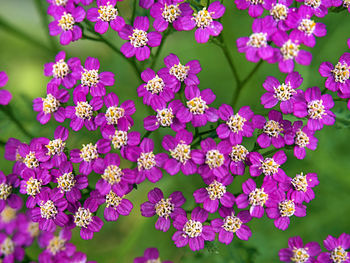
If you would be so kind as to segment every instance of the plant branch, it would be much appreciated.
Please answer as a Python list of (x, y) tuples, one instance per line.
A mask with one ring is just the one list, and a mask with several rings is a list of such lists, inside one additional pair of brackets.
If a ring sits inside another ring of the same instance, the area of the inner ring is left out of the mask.
[(29, 138), (32, 139), (34, 136), (28, 132), (15, 116), (13, 113), (12, 108), (11, 109), (10, 105), (5, 105), (7, 106), (2, 106), (1, 105), (0, 110), (4, 112), (8, 117), (22, 132), (24, 134)]

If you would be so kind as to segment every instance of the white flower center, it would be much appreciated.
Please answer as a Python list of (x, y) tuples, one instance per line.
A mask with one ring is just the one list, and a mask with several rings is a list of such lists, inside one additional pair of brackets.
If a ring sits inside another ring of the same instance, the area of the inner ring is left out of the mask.
[(99, 83), (100, 78), (99, 77), (98, 71), (97, 69), (93, 69), (89, 70), (84, 69), (84, 70), (81, 76), (81, 82), (82, 86), (94, 87), (95, 86)]
[(255, 48), (266, 47), (267, 45), (267, 33), (260, 32), (258, 33), (254, 33), (250, 35), (249, 40), (247, 43), (248, 46), (255, 47)]
[(202, 227), (203, 227), (201, 222), (190, 219), (190, 220), (187, 221), (183, 228), (183, 232), (189, 237), (192, 238), (200, 236), (202, 232)]
[(116, 130), (114, 135), (110, 136), (110, 138), (112, 142), (113, 146), (115, 149), (119, 149), (123, 146), (127, 145), (128, 137), (128, 136), (126, 131)]
[(58, 24), (61, 28), (63, 31), (67, 31), (72, 30), (75, 23), (75, 20), (73, 16), (69, 13), (64, 12), (60, 19), (59, 21), (58, 19)]
[(160, 217), (164, 217), (167, 219), (174, 210), (175, 206), (174, 205), (171, 201), (171, 198), (165, 199), (162, 198), (160, 201), (155, 204), (155, 206), (156, 214)]
[(308, 145), (310, 140), (307, 134), (300, 129), (296, 132), (295, 139), (295, 144), (300, 147), (303, 148), (304, 148)]
[(93, 215), (87, 207), (87, 209), (85, 208), (79, 207), (77, 211), (75, 212), (74, 217), (74, 224), (75, 222), (76, 226), (81, 227), (87, 228), (87, 227), (90, 223), (92, 221), (92, 217)]
[(156, 258), (158, 259), (149, 259), (145, 262), (148, 263), (162, 263), (160, 259), (161, 258)]
[(58, 177), (57, 179), (58, 187), (61, 191), (62, 192), (67, 192), (71, 191), (71, 189), (75, 186), (76, 182), (75, 177), (74, 179), (74, 174), (71, 172), (67, 173), (65, 173)]
[(109, 165), (104, 171), (103, 175), (100, 176), (111, 185), (116, 184), (120, 182), (123, 175), (123, 171), (122, 170), (119, 166), (115, 165)]
[(81, 158), (86, 162), (91, 162), (93, 160), (98, 158), (97, 145), (92, 145), (94, 144), (90, 143), (86, 145), (83, 144), (83, 146), (81, 150), (80, 151), (80, 158)]
[(249, 193), (249, 201), (250, 205), (255, 206), (264, 206), (264, 205), (268, 199), (268, 194), (264, 192), (264, 189), (262, 188), (254, 188), (256, 189)]
[(243, 161), (245, 160), (248, 153), (249, 153), (247, 149), (242, 145), (235, 145), (233, 146), (232, 147), (232, 151), (231, 149), (230, 157), (233, 162), (238, 162)]
[(159, 110), (158, 108), (157, 110), (157, 114), (156, 116), (157, 120), (161, 126), (166, 127), (170, 127), (173, 122), (174, 116), (173, 112), (171, 108), (166, 108)]
[(133, 32), (131, 36), (129, 36), (130, 41), (131, 45), (132, 45), (137, 48), (142, 47), (147, 45), (148, 41), (147, 32), (143, 30), (135, 29), (133, 29)]
[(148, 152), (146, 153), (142, 152), (140, 156), (137, 160), (138, 169), (139, 171), (144, 170), (148, 170), (152, 168), (156, 165), (155, 156), (153, 152)]
[(28, 225), (27, 230), (29, 233), (31, 237), (38, 237), (40, 233), (39, 224), (35, 222), (30, 222)]
[(196, 115), (199, 114), (204, 114), (206, 109), (210, 108), (207, 106), (205, 101), (199, 96), (200, 97), (195, 97), (189, 101), (187, 101), (187, 106), (192, 114)]
[(52, 156), (57, 155), (61, 155), (65, 148), (66, 144), (66, 142), (62, 141), (63, 140), (59, 138), (54, 140), (53, 140), (49, 142), (50, 143), (44, 146), (48, 149), (47, 155)]
[(48, 114), (56, 112), (60, 106), (60, 101), (57, 99), (51, 94), (47, 94), (47, 96), (46, 98), (42, 98), (43, 106), (43, 112), (46, 114)]
[(297, 174), (292, 180), (291, 182), (295, 190), (300, 191), (306, 192), (307, 191), (308, 183), (306, 177), (307, 176), (302, 173), (301, 174)]
[(50, 254), (55, 255), (59, 252), (65, 250), (65, 241), (59, 237), (58, 236), (54, 236), (49, 242), (47, 249), (52, 253)]
[(206, 153), (206, 157), (205, 164), (206, 164), (212, 169), (219, 167), (224, 164), (224, 155), (217, 150), (211, 150)]
[(180, 63), (172, 66), (169, 71), (170, 75), (171, 75), (175, 76), (178, 80), (182, 82), (187, 78), (188, 74), (188, 72), (190, 68), (189, 66), (185, 66)]
[(172, 23), (181, 15), (181, 11), (179, 7), (178, 8), (178, 4), (174, 5), (169, 5), (165, 4), (164, 7), (165, 8), (160, 10), (164, 11), (162, 13), (162, 17), (163, 15), (164, 20), (170, 23)]
[(294, 262), (299, 263), (303, 263), (307, 262), (310, 256), (306, 250), (307, 249), (301, 248), (296, 248), (294, 249), (293, 250), (293, 256), (291, 257), (291, 261)]
[(30, 151), (25, 157), (23, 161), (27, 167), (31, 169), (34, 168), (38, 167), (39, 166), (39, 162), (36, 157), (35, 154), (35, 152)]
[(99, 10), (98, 11), (99, 15), (99, 19), (105, 22), (108, 22), (112, 20), (116, 19), (117, 15), (118, 17), (118, 12), (116, 8), (108, 2), (107, 3), (107, 4), (103, 6), (99, 6)]
[(339, 246), (334, 249), (333, 249), (331, 253), (330, 258), (334, 263), (341, 263), (347, 261), (349, 259), (348, 254), (341, 246)]
[(5, 255), (5, 256), (13, 254), (15, 250), (15, 245), (13, 241), (8, 237), (6, 237), (0, 245), (0, 250), (1, 254)]
[(343, 5), (346, 9), (347, 8), (350, 6), (350, 0), (343, 0)]
[(158, 94), (164, 90), (165, 84), (162, 78), (160, 78), (157, 74), (155, 77), (148, 81), (145, 87), (146, 87), (147, 91), (151, 92), (153, 94)]
[(313, 20), (309, 19), (302, 19), (302, 20), (298, 26), (298, 30), (299, 30), (305, 33), (305, 34), (309, 36), (314, 32), (316, 24)]
[(40, 206), (41, 217), (46, 219), (50, 219), (55, 218), (58, 212), (56, 207), (52, 200), (47, 200), (44, 204), (44, 201), (41, 201)]
[(287, 18), (288, 14), (288, 7), (282, 4), (276, 3), (278, 4), (274, 5), (270, 11), (270, 14), (273, 16), (274, 20), (278, 21), (285, 20)]
[(41, 180), (38, 180), (32, 177), (30, 177), (28, 181), (26, 183), (26, 190), (27, 194), (34, 197), (39, 193), (40, 193), (42, 182)]
[(278, 137), (278, 135), (282, 132), (283, 132), (282, 124), (273, 120), (270, 120), (266, 122), (263, 128), (263, 132), (271, 137)]
[(75, 113), (78, 118), (85, 120), (85, 119), (90, 120), (93, 115), (93, 108), (88, 102), (84, 101), (79, 101), (75, 107)]
[(314, 100), (307, 103), (308, 110), (308, 116), (312, 119), (322, 119), (323, 115), (325, 115), (325, 108), (322, 100)]
[(119, 119), (123, 117), (124, 117), (125, 111), (123, 108), (114, 106), (112, 106), (107, 109), (105, 116), (108, 123), (108, 124), (112, 125), (116, 125), (117, 124)]
[(195, 16), (194, 19), (198, 28), (206, 28), (213, 22), (213, 18), (210, 16), (215, 13), (214, 12), (210, 12), (205, 9), (207, 8), (204, 8), (198, 12)]
[(8, 184), (4, 183), (1, 183), (0, 186), (0, 200), (7, 200), (7, 199), (10, 195), (12, 192), (12, 186)]
[(16, 210), (11, 208), (11, 207), (6, 206), (1, 213), (1, 221), (5, 223), (9, 223), (10, 222), (16, 218)]
[(335, 81), (337, 82), (344, 83), (349, 79), (350, 73), (350, 66), (348, 65), (344, 62), (343, 63), (339, 62), (335, 65), (335, 66), (333, 70), (331, 70), (332, 73)]
[(238, 217), (234, 216), (226, 216), (224, 220), (224, 223), (222, 227), (227, 231), (230, 232), (234, 233), (241, 228), (241, 226), (243, 223)]
[(261, 168), (265, 176), (270, 176), (277, 173), (280, 165), (275, 162), (273, 158), (266, 158), (261, 164)]
[(299, 53), (299, 49), (300, 45), (294, 43), (289, 39), (288, 41), (284, 43), (282, 47), (281, 46), (280, 51), (282, 55), (284, 60), (294, 59), (298, 54)]
[(226, 192), (226, 187), (221, 183), (215, 180), (206, 188), (206, 189), (209, 195), (209, 198), (212, 200), (216, 200), (221, 198)]
[(238, 132), (243, 130), (243, 127), (246, 121), (247, 121), (244, 117), (240, 116), (237, 112), (237, 114), (230, 116), (230, 117), (226, 122), (226, 123), (232, 132), (238, 133)]
[(249, 2), (253, 5), (264, 4), (264, 0), (246, 0)]
[(65, 6), (67, 4), (68, 0), (55, 0), (55, 4), (58, 6)]
[(187, 144), (180, 142), (181, 143), (177, 144), (176, 148), (172, 150), (170, 150), (170, 153), (172, 157), (183, 164), (187, 164), (186, 163), (190, 158), (191, 160), (191, 146)]
[(52, 72), (54, 77), (57, 78), (63, 78), (67, 76), (69, 74), (70, 70), (68, 64), (62, 59), (58, 61), (53, 65), (53, 67)]
[(280, 202), (278, 207), (280, 212), (281, 217), (290, 217), (294, 215), (295, 209), (295, 204), (293, 200), (285, 200), (281, 202)]
[(305, 0), (305, 5), (309, 6), (313, 8), (318, 8), (321, 4), (321, 0)]
[(111, 208), (116, 209), (119, 205), (123, 199), (123, 198), (119, 196), (111, 190), (106, 196), (106, 207), (113, 207)]
[(274, 97), (278, 99), (280, 101), (286, 101), (290, 99), (293, 95), (297, 93), (291, 86), (289, 82), (288, 83), (284, 83), (278, 86), (279, 87), (274, 87), (274, 93), (275, 91)]

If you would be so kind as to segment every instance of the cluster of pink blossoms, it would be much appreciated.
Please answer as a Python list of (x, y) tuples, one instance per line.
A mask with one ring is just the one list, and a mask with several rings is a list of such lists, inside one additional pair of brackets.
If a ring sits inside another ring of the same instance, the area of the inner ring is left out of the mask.
[[(302, 173), (288, 176), (282, 167), (287, 161), (286, 150), (293, 150), (296, 158), (303, 159), (307, 149), (314, 150), (318, 147), (315, 133), (327, 125), (334, 125), (336, 115), (331, 111), (335, 100), (326, 90), (335, 91), (341, 100), (350, 98), (350, 53), (343, 54), (335, 66), (329, 62), (322, 63), (318, 72), (326, 79), (324, 91), (317, 87), (302, 87), (303, 77), (294, 70), (294, 61), (307, 66), (312, 61), (311, 53), (300, 49), (301, 43), (312, 48), (316, 43), (315, 37), (326, 36), (325, 25), (311, 20), (312, 16), (322, 17), (327, 14), (327, 8), (343, 5), (349, 7), (348, 2), (323, 0), (315, 1), (306, 0), (300, 7), (291, 7), (294, 1), (251, 1), (235, 0), (238, 9), (249, 9), (249, 15), (255, 18), (252, 36), (237, 39), (238, 52), (245, 52), (248, 61), (257, 62), (262, 59), (270, 63), (278, 62), (280, 71), (288, 74), (283, 81), (269, 75), (261, 86), (267, 91), (261, 98), (261, 104), (270, 110), (267, 116), (258, 115), (247, 105), (235, 111), (231, 105), (222, 104), (217, 108), (211, 106), (217, 97), (211, 89), (201, 89), (198, 74), (203, 69), (197, 59), (183, 64), (174, 53), (164, 57), (164, 67), (158, 70), (147, 68), (140, 70), (143, 83), (135, 90), (144, 103), (152, 109), (153, 114), (144, 118), (145, 134), (133, 130), (136, 108), (133, 100), (120, 101), (114, 90), (115, 74), (101, 70), (99, 59), (88, 56), (84, 63), (77, 57), (67, 59), (65, 51), (60, 51), (53, 62), (44, 65), (44, 75), (50, 77), (45, 97), (33, 99), (33, 110), (38, 112), (37, 119), (43, 125), (49, 122), (52, 115), (59, 124), (51, 138), (37, 137), (26, 143), (10, 137), (5, 147), (5, 158), (15, 163), (9, 176), (0, 175), (0, 207), (3, 226), (7, 235), (0, 234), (1, 254), (11, 262), (24, 258), (23, 247), (31, 244), (38, 235), (39, 244), (43, 249), (38, 262), (80, 261), (85, 262), (86, 258), (69, 242), (72, 229), (78, 228), (83, 239), (92, 239), (94, 234), (102, 229), (103, 222), (96, 212), (103, 209), (103, 216), (106, 221), (117, 221), (120, 216), (128, 216), (134, 206), (127, 196), (146, 180), (156, 183), (169, 174), (199, 175), (203, 180), (202, 187), (194, 191), (193, 196), (196, 204), (190, 212), (183, 210), (186, 199), (181, 190), (166, 195), (157, 186), (148, 193), (148, 200), (140, 206), (141, 214), (145, 217), (157, 216), (155, 228), (161, 231), (173, 231), (172, 239), (177, 247), (189, 246), (194, 251), (203, 249), (207, 241), (217, 240), (225, 244), (231, 243), (235, 235), (242, 240), (248, 240), (253, 233), (247, 224), (254, 218), (262, 218), (265, 212), (279, 230), (287, 230), (292, 216), (306, 217), (306, 205), (316, 197), (313, 188), (319, 184), (316, 173)], [(196, 28), (195, 37), (198, 43), (214, 42), (223, 29), (219, 19), (224, 15), (225, 7), (219, 0), (205, 6), (174, 0), (140, 0), (139, 4), (152, 18), (154, 31), (150, 31), (150, 20), (148, 16), (137, 16), (131, 25), (119, 14), (116, 0), (91, 0), (71, 0), (59, 1), (49, 0), (48, 14), (54, 19), (49, 25), (50, 35), (60, 35), (60, 44), (66, 45), (83, 37), (85, 32), (101, 37), (111, 27), (125, 42), (119, 50), (127, 58), (135, 57), (140, 61), (149, 59), (151, 52), (150, 47), (161, 47), (162, 35), (169, 34), (171, 23), (176, 31), (188, 31)], [(324, 244), (330, 252), (318, 255), (319, 262), (347, 262), (348, 235), (338, 238), (328, 237)], [(305, 262), (319, 253), (319, 247), (304, 245), (299, 239), (292, 239), (289, 249), (280, 251), (281, 261)], [(67, 141), (82, 129), (97, 132), (99, 140), (89, 141), (72, 149), (67, 148)], [(160, 262), (157, 249), (147, 249), (143, 258), (137, 258), (134, 262)], [(236, 176), (248, 176), (243, 184), (241, 193), (233, 194), (230, 189)], [(159, 129), (168, 129), (169, 133), (158, 142), (148, 137)], [(26, 197), (27, 213), (20, 216), (17, 212), (22, 206), (22, 200), (14, 189)], [(0, 104), (8, 104), (12, 96), (2, 89)], [(0, 72), (0, 87), (6, 84), (7, 76)], [(99, 177), (96, 185), (92, 185), (90, 177)], [(161, 145), (163, 150), (157, 153), (155, 145)], [(270, 14), (261, 18), (264, 9)], [(248, 143), (250, 137), (254, 137), (254, 144)]]

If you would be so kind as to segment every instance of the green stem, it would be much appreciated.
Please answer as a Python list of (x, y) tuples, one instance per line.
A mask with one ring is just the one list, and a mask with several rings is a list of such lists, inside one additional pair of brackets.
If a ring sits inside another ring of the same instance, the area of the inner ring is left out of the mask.
[(152, 132), (153, 131), (147, 131), (142, 137), (140, 141), (141, 143), (144, 138), (148, 138)]
[(336, 121), (338, 121), (346, 125), (350, 125), (350, 120), (343, 119), (338, 117), (336, 117)]
[(131, 16), (131, 21), (129, 22), (133, 23), (134, 20), (136, 15), (136, 11), (138, 0), (134, 0), (133, 9), (132, 18)]
[(6, 145), (6, 142), (2, 140), (0, 140), (0, 146), (3, 147)]
[(6, 105), (8, 106), (2, 106), (1, 105), (0, 110), (4, 112), (8, 117), (22, 132), (24, 134), (29, 138), (32, 139), (34, 136), (31, 135), (18, 120), (13, 113), (12, 109), (10, 105)]
[(333, 101), (336, 101), (347, 102), (347, 99), (339, 98), (334, 98)]
[(153, 58), (153, 60), (151, 64), (150, 68), (153, 69), (157, 61), (157, 59), (162, 49), (162, 47), (163, 47), (167, 37), (169, 35), (169, 31), (167, 30), (164, 34), (164, 35), (160, 44), (158, 47), (156, 52)]

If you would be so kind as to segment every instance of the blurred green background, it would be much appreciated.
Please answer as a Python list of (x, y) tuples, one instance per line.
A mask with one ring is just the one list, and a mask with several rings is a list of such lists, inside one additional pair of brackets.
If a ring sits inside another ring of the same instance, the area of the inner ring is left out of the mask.
[[(208, 250), (193, 252), (186, 248), (176, 248), (171, 239), (174, 229), (164, 233), (154, 229), (155, 218), (142, 218), (139, 211), (140, 204), (147, 200), (147, 192), (156, 186), (161, 188), (166, 196), (177, 190), (183, 191), (187, 200), (185, 207), (190, 208), (194, 206), (192, 195), (193, 191), (204, 185), (198, 174), (191, 176), (178, 175), (171, 177), (165, 174), (162, 180), (155, 185), (145, 182), (129, 195), (129, 199), (134, 203), (134, 209), (129, 217), (120, 217), (118, 221), (106, 223), (100, 232), (95, 234), (93, 240), (85, 241), (80, 238), (78, 231), (74, 231), (73, 242), (80, 251), (87, 253), (89, 259), (101, 262), (132, 262), (134, 257), (141, 256), (147, 247), (158, 247), (162, 260), (168, 259), (176, 262), (258, 262), (278, 262), (278, 250), (287, 246), (288, 237), (299, 235), (307, 242), (314, 241), (321, 242), (329, 234), (337, 236), (344, 232), (350, 232), (350, 211), (349, 198), (350, 180), (349, 127), (338, 122), (332, 127), (327, 127), (316, 135), (319, 140), (317, 152), (308, 151), (305, 159), (300, 161), (288, 152), (288, 162), (283, 167), (290, 177), (300, 172), (317, 172), (321, 184), (315, 188), (316, 198), (308, 205), (306, 218), (292, 218), (290, 227), (285, 232), (275, 229), (273, 221), (266, 218), (254, 220), (248, 224), (254, 233), (248, 242), (242, 242), (235, 238), (233, 243), (228, 246), (219, 244)], [(0, 71), (6, 71), (9, 76), (9, 81), (6, 88), (13, 93), (12, 107), (17, 117), (32, 134), (52, 138), (57, 123), (52, 121), (44, 127), (36, 121), (36, 113), (32, 111), (32, 99), (45, 96), (47, 79), (43, 74), (43, 64), (54, 60), (55, 53), (33, 44), (0, 26)], [(28, 34), (40, 43), (49, 46), (52, 39), (59, 50), (65, 50), (69, 57), (77, 56), (84, 62), (87, 56), (97, 57), (101, 63), (101, 71), (113, 71), (116, 76), (115, 87), (107, 89), (117, 94), (121, 101), (132, 99), (136, 101), (137, 112), (134, 116), (135, 129), (143, 133), (142, 123), (148, 112), (141, 99), (137, 98), (136, 89), (140, 83), (130, 66), (123, 59), (102, 43), (81, 40), (64, 47), (60, 47), (56, 38), (49, 38), (38, 8), (39, 1), (23, 0), (1, 1), (0, 14), (2, 21), (6, 21)], [(200, 89), (211, 88), (217, 96), (214, 106), (217, 107), (223, 103), (229, 104), (234, 90), (234, 79), (221, 49), (213, 44), (198, 44), (194, 39), (194, 31), (190, 32), (177, 32), (168, 37), (156, 64), (155, 71), (164, 66), (162, 59), (171, 52), (177, 54), (183, 63), (193, 59), (199, 59), (203, 69), (199, 76), (201, 82)], [(312, 51), (314, 56), (311, 67), (297, 65), (295, 69), (301, 73), (304, 78), (303, 89), (313, 86), (324, 87), (324, 80), (318, 75), (318, 66), (323, 61), (336, 62), (340, 55), (347, 50), (346, 40), (349, 36), (350, 16), (348, 12), (342, 12), (338, 14), (331, 13), (321, 21), (327, 25), (328, 36), (317, 40), (317, 45)], [(237, 10), (232, 1), (224, 1), (227, 9), (222, 21), (224, 26), (223, 35), (242, 79), (255, 65), (245, 60), (245, 54), (237, 54), (235, 41), (238, 37), (250, 35), (252, 20), (246, 12)], [(266, 112), (260, 104), (260, 96), (265, 92), (261, 85), (268, 74), (284, 80), (285, 75), (279, 72), (276, 64), (272, 65), (264, 63), (258, 72), (253, 75), (242, 93), (237, 106), (250, 105), (254, 112), (261, 114)], [(28, 140), (1, 111), (0, 139), (4, 141), (13, 136), (28, 143)], [(78, 148), (82, 143), (95, 142), (98, 138), (97, 132), (89, 133), (84, 129), (78, 133), (71, 132), (68, 148)], [(350, 120), (345, 102), (338, 102), (334, 110), (341, 118)], [(129, 18), (132, 7), (132, 1), (123, 1), (119, 6), (123, 15)], [(238, 193), (242, 182), (248, 178), (248, 174), (235, 179), (231, 189), (233, 193)], [(106, 37), (119, 46), (123, 43), (114, 31), (109, 30)], [(1, 158), (0, 162), (2, 171), (9, 173), (12, 164)], [(34, 260), (37, 256), (38, 249), (35, 247), (27, 251)], [(160, 149), (160, 138), (164, 132), (151, 135), (158, 143), (157, 149)], [(92, 173), (89, 178), (94, 183), (98, 178)], [(139, 16), (146, 12), (138, 8)], [(68, 127), (69, 121), (63, 124)], [(0, 153), (3, 156), (3, 147)]]

